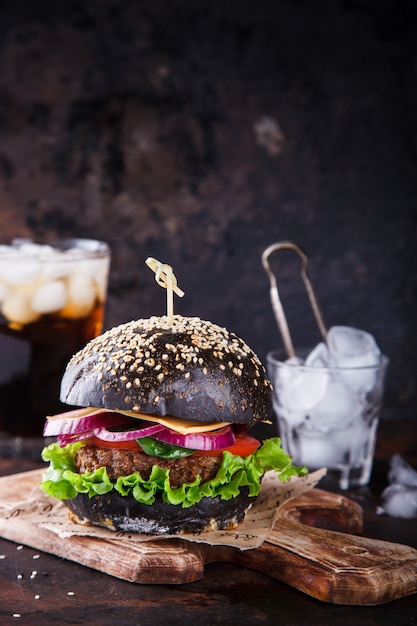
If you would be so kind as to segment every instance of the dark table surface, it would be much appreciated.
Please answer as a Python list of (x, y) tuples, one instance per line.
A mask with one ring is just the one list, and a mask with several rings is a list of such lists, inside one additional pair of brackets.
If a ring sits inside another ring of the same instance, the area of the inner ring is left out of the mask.
[[(399, 626), (417, 624), (417, 593), (379, 606), (344, 606), (325, 603), (304, 594), (268, 576), (234, 564), (214, 563), (206, 565), (204, 579), (182, 585), (137, 584), (123, 581), (77, 564), (0, 538), (0, 624), (40, 624), (44, 626), (66, 624), (122, 625), (179, 624), (239, 625), (276, 624), (280, 626), (342, 625), (369, 626)], [(369, 486), (342, 493), (360, 504), (364, 512), (364, 536), (406, 544), (417, 548), (417, 520), (396, 519), (375, 513), (379, 496), (386, 483), (390, 456), (398, 452), (409, 463), (417, 468), (417, 423), (383, 421), (380, 426), (372, 476)], [(0, 459), (0, 475), (12, 474), (42, 467), (42, 461), (29, 458), (15, 458), (3, 455)], [(338, 491), (330, 482), (319, 487)]]

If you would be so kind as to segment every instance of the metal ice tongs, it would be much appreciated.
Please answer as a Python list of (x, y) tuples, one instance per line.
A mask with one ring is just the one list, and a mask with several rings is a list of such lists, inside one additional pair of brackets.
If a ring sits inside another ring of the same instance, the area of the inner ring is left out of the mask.
[(291, 242), (280, 242), (271, 245), (265, 249), (262, 255), (262, 264), (270, 280), (270, 294), (272, 306), (288, 357), (295, 357), (295, 352), (285, 315), (279, 295), (276, 279), (270, 267), (268, 259), (272, 253), (285, 249), (294, 250), (300, 257), (302, 261), (301, 274), (313, 312), (321, 334), (325, 343), (327, 340), (327, 333), (313, 288), (307, 275), (307, 257), (298, 246)]

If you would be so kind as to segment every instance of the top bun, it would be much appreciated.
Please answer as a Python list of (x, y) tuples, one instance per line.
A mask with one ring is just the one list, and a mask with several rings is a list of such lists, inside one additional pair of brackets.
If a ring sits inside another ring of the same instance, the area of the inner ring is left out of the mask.
[(167, 317), (153, 317), (130, 322), (113, 328), (89, 342), (83, 349), (74, 355), (68, 364), (61, 383), (61, 400), (70, 405), (134, 411), (162, 416), (169, 415), (202, 422), (228, 422), (246, 424), (269, 419), (272, 409), (272, 391), (265, 370), (259, 359), (244, 341), (224, 328), (196, 317), (184, 317), (175, 315), (172, 325), (168, 325)]

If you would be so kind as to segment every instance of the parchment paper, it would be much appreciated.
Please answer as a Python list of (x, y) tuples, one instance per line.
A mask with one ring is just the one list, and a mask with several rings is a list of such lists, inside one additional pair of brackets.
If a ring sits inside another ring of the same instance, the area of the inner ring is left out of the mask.
[[(181, 534), (180, 538), (189, 541), (205, 543), (212, 545), (221, 545), (237, 547), (242, 550), (256, 548), (264, 542), (275, 523), (279, 507), (290, 499), (297, 497), (314, 487), (326, 473), (327, 469), (323, 468), (300, 478), (294, 477), (284, 483), (280, 481), (277, 474), (273, 471), (268, 472), (264, 475), (261, 492), (240, 526), (234, 530), (224, 531), (220, 530), (196, 534)], [(178, 538), (178, 535), (163, 535), (159, 536), (115, 531), (89, 525), (77, 524), (69, 520), (67, 510), (62, 502), (47, 496), (36, 486), (26, 500), (20, 502), (8, 508), (0, 509), (0, 517), (13, 523), (16, 518), (50, 530), (62, 538), (74, 536), (88, 536), (105, 539), (118, 539), (122, 541), (135, 542), (154, 541), (158, 539)]]

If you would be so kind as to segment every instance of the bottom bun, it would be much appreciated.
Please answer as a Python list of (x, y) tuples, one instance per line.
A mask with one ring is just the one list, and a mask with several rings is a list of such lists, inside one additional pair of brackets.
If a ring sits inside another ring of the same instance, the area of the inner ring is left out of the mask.
[(161, 499), (156, 499), (152, 505), (148, 505), (137, 502), (132, 496), (121, 496), (116, 492), (90, 497), (86, 494), (78, 494), (74, 499), (63, 501), (69, 510), (71, 519), (78, 523), (97, 525), (116, 531), (152, 534), (175, 534), (203, 532), (236, 528), (243, 520), (247, 511), (257, 498), (248, 496), (248, 490), (244, 487), (238, 496), (229, 500), (223, 500), (219, 497), (213, 498), (205, 497), (198, 503), (186, 508), (179, 505), (173, 505), (165, 502)]

